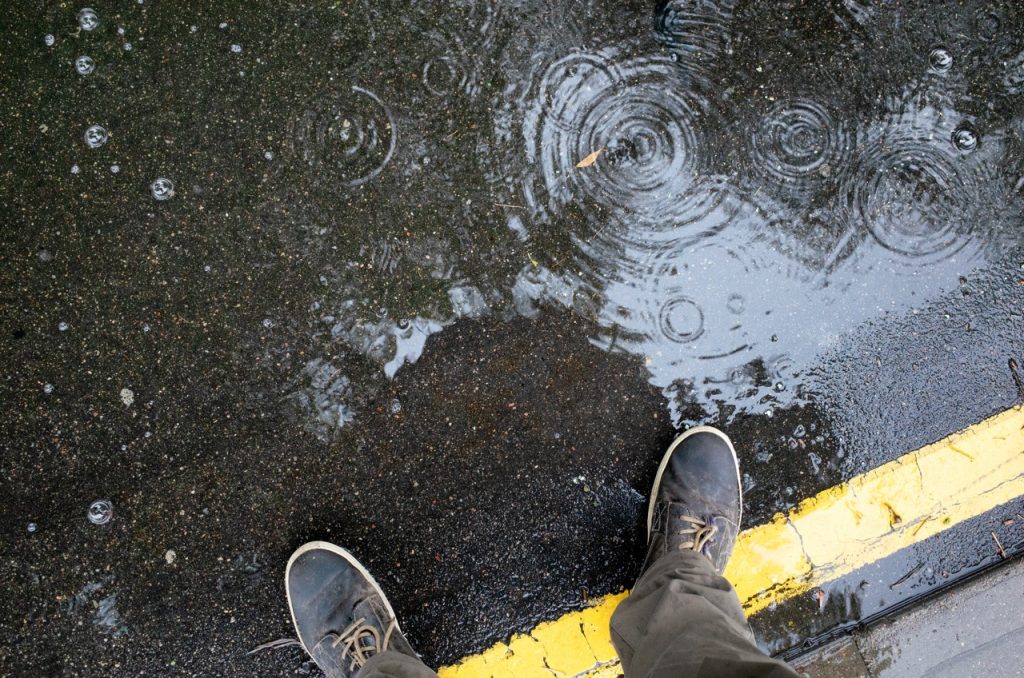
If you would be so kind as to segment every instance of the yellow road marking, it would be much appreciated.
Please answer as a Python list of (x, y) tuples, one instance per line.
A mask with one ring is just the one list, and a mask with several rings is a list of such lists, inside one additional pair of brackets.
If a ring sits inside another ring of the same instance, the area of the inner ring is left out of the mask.
[[(734, 585), (748, 615), (839, 578), (971, 518), (1024, 495), (1024, 408), (1018, 406), (804, 500), (786, 514), (777, 514), (770, 522), (741, 532), (725, 575)], [(599, 598), (592, 606), (539, 625), (531, 631), (439, 671), (442, 678), (519, 678), (584, 675), (590, 678), (603, 678), (621, 673), (608, 631), (611, 614), (626, 593)]]

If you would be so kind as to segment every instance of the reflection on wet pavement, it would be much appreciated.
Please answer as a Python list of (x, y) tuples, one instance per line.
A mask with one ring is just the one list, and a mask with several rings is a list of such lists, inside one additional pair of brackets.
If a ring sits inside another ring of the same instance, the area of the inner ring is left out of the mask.
[[(956, 352), (981, 415), (1012, 397), (1002, 366), (1021, 346), (1020, 281), (1024, 276), (1024, 10), (1017, 2), (666, 0), (657, 2), (586, 0), (331, 1), (258, 7), (235, 1), (192, 6), (138, 1), (115, 6), (17, 5), (1, 31), (8, 74), (0, 85), (5, 135), (0, 191), (5, 217), (1, 273), (6, 303), (0, 348), (9, 367), (1, 431), (13, 443), (3, 482), (21, 499), (10, 539), (45, 538), (46, 520), (31, 504), (75, 514), (81, 524), (62, 538), (90, 545), (135, 512), (160, 561), (180, 527), (156, 508), (141, 509), (140, 485), (178, 502), (270, 457), (289, 468), (290, 485), (304, 483), (309, 459), (268, 452), (260, 441), (285, 429), (333, 458), (374, 427), (378, 415), (407, 416), (392, 385), (453, 328), (486, 317), (493, 326), (571, 316), (595, 348), (632, 357), (664, 397), (674, 426), (723, 421), (764, 437), (743, 453), (754, 516), (783, 508), (877, 458), (844, 456), (856, 434), (884, 444), (880, 425), (863, 426), (851, 403), (888, 412), (887, 426), (922, 395), (900, 364), (921, 317), (944, 313), (981, 336), (907, 349), (938, 380), (946, 367), (919, 356)], [(92, 575), (62, 586), (60, 596), (99, 602), (105, 627), (131, 633), (135, 592), (120, 595), (115, 581)], [(225, 494), (290, 516), (288, 488), (255, 473)], [(259, 550), (247, 541), (225, 558)], [(599, 582), (626, 581), (621, 567)]]
[[(1015, 177), (1001, 171), (1015, 156), (1021, 117), (1009, 101), (1018, 88), (1006, 82), (980, 83), (977, 48), (959, 58), (940, 45), (911, 56), (904, 81), (874, 81), (862, 92), (844, 77), (879, 34), (918, 8), (880, 8), (844, 3), (805, 19), (824, 22), (815, 40), (794, 44), (781, 60), (758, 59), (774, 39), (748, 30), (783, 10), (724, 2), (663, 2), (650, 19), (583, 4), (563, 7), (566, 31), (549, 25), (558, 12), (480, 1), (459, 8), (460, 20), (428, 33), (422, 67), (404, 82), (382, 81), (376, 89), (334, 85), (297, 112), (269, 189), (270, 222), (297, 253), (326, 268), (308, 320), (330, 334), (329, 351), (359, 355), (393, 373), (401, 321), (442, 326), (467, 313), (463, 299), (471, 299), (471, 313), (526, 313), (539, 303), (559, 303), (596, 320), (595, 342), (645, 358), (655, 384), (670, 390), (677, 411), (691, 398), (709, 411), (760, 412), (809, 402), (821, 391), (809, 370), (835, 337), (882, 313), (900, 312), (956, 287), (958, 278), (1003, 255), (1020, 240), (1012, 225), (1021, 213)], [(984, 33), (980, 50), (992, 58), (1015, 50), (1001, 30)], [(366, 380), (327, 399), (356, 415)], [(367, 82), (378, 61), (352, 64), (351, 82)], [(360, 216), (389, 214), (388, 227), (359, 229)], [(1017, 17), (1008, 6), (979, 22), (982, 28)], [(754, 383), (749, 376), (756, 361), (767, 364), (767, 378)], [(982, 116), (975, 89), (985, 86), (989, 112)], [(371, 194), (349, 190), (369, 181), (381, 186)], [(405, 16), (411, 30), (432, 14)], [(376, 35), (380, 50), (403, 39)], [(328, 192), (317, 202), (304, 199), (312, 191)], [(333, 261), (332, 252), (359, 254)], [(310, 421), (324, 421), (315, 407)]]

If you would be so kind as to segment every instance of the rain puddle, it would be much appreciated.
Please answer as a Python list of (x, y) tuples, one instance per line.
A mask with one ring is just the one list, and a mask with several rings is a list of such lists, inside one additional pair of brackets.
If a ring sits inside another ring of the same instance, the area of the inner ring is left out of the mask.
[[(464, 316), (535, 314), (542, 305), (571, 309), (595, 321), (594, 344), (641, 357), (683, 425), (682, 409), (695, 404), (710, 418), (806, 404), (822, 394), (814, 366), (841, 336), (871, 319), (907, 312), (956, 288), (963, 276), (1002, 257), (1021, 241), (1022, 44), (1006, 26), (1018, 25), (1020, 10), (1008, 2), (935, 10), (932, 3), (822, 2), (815, 9), (796, 4), (676, 1), (632, 7), (596, 2), (482, 2), (421, 4), (367, 33), (330, 35), (360, 53), (324, 88), (277, 111), (290, 130), (268, 173), (261, 219), (293, 254), (319, 266), (323, 290), (307, 316), (321, 354), (301, 366), (290, 386), (293, 401), (322, 435), (357, 418), (373, 383), (420, 354), (424, 338)], [(392, 50), (416, 36), (415, 55)], [(324, 378), (323, 365), (329, 353), (331, 372), (344, 377)]]

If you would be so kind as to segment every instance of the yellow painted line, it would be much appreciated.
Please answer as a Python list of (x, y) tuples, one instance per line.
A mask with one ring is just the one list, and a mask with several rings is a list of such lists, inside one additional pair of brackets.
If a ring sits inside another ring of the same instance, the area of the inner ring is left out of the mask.
[[(777, 514), (770, 522), (741, 532), (725, 575), (734, 585), (748, 615), (832, 581), (971, 518), (1024, 495), (1024, 408), (1018, 406), (802, 501), (786, 514)], [(599, 598), (592, 606), (553, 620), (439, 671), (441, 678), (586, 676), (590, 678), (614, 677), (621, 673), (609, 635), (609, 620), (616, 606), (628, 594), (624, 593)]]

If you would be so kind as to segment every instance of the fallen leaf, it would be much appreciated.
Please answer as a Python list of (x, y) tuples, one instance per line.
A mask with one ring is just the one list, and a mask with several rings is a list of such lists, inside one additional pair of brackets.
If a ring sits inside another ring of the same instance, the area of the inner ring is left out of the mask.
[(604, 147), (599, 148), (588, 155), (576, 164), (576, 168), (585, 168), (590, 166), (594, 164), (598, 158)]

